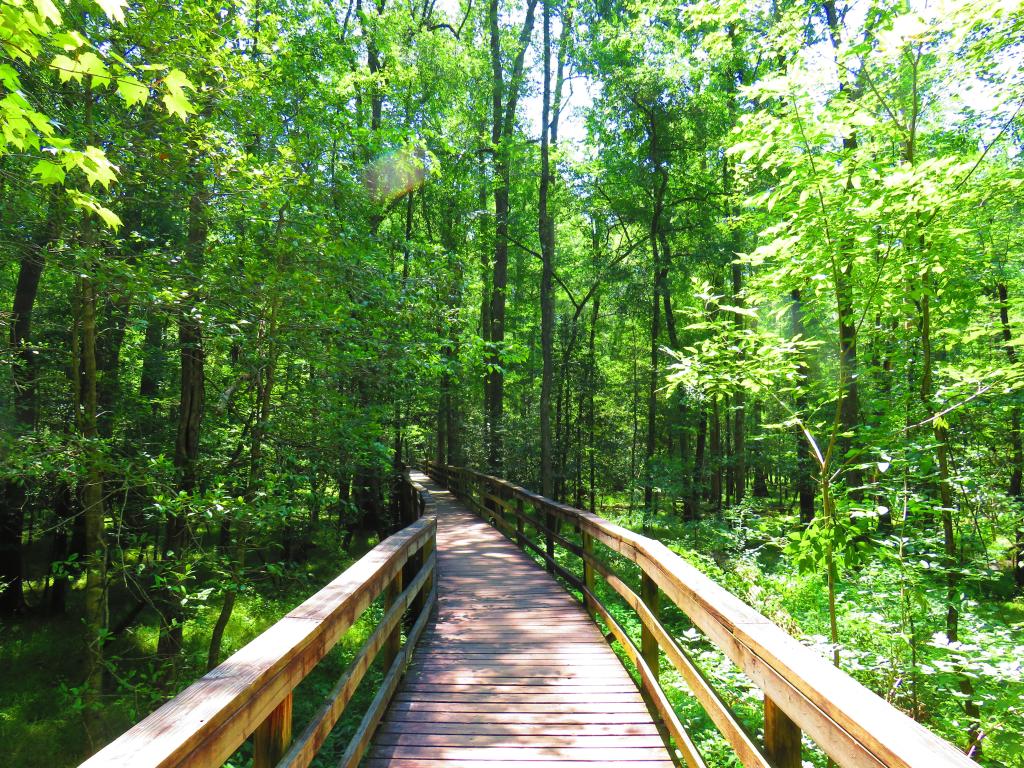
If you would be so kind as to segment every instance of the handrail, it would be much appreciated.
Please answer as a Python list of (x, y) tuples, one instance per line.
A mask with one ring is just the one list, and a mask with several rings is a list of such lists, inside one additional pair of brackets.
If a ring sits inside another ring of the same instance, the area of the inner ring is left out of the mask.
[[(80, 768), (208, 768), (222, 765), (250, 735), (255, 735), (253, 768), (306, 768), (342, 714), (377, 654), (384, 652), (385, 678), (338, 765), (355, 767), (362, 758), (436, 602), (436, 517), (422, 517), (380, 543), (352, 566), (224, 662), (82, 764)], [(385, 614), (303, 732), (292, 742), (292, 692), (381, 593), (385, 599)], [(405, 476), (403, 493), (415, 495), (417, 513), (427, 508), (426, 491)], [(403, 646), (401, 640), (403, 615), (408, 613), (414, 622)]]
[[(800, 768), (802, 731), (842, 768), (978, 768), (976, 763), (805, 646), (659, 542), (626, 529), (593, 514), (551, 500), (503, 480), (463, 468), (428, 462), (426, 472), (465, 500), (518, 543), (539, 555), (550, 569), (578, 588), (592, 617), (600, 616), (639, 671), (641, 688), (650, 708), (662, 718), (666, 731), (688, 765), (697, 768), (705, 764), (680, 723), (658, 682), (660, 653), (664, 654), (747, 768)], [(667, 597), (764, 692), (764, 740), (761, 746), (748, 734), (659, 619), (659, 597)], [(594, 592), (596, 576), (602, 577), (636, 613), (641, 623), (641, 646), (639, 650)], [(642, 574), (641, 595), (636, 594), (594, 551), (596, 541), (638, 565)], [(556, 543), (582, 560), (583, 579), (555, 561)], [(582, 547), (559, 534), (559, 520), (567, 523), (581, 535)], [(543, 548), (526, 537), (528, 526), (544, 539)]]

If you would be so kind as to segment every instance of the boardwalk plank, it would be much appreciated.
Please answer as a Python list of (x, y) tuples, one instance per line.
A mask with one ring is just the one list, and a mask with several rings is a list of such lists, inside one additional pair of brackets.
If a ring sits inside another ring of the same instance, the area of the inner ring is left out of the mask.
[(535, 562), (424, 475), (413, 476), (432, 492), (438, 516), (438, 616), (421, 638), (412, 663), (375, 737), (374, 747), (363, 764), (369, 768), (499, 768), (506, 766), (589, 768), (600, 765), (669, 768), (673, 765), (637, 688), (584, 610)]

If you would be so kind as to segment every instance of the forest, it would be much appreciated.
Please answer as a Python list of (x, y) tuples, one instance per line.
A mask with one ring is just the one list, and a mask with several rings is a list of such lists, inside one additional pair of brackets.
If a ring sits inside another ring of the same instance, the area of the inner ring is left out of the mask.
[[(11, 766), (74, 766), (221, 661), (399, 527), (396, 482), (403, 468), (429, 460), (484, 471), (660, 539), (730, 591), (984, 766), (1024, 767), (1024, 7), (1007, 0), (0, 0), (0, 414), (0, 734)], [(724, 670), (738, 702), (752, 693)], [(693, 646), (712, 670), (721, 660)]]

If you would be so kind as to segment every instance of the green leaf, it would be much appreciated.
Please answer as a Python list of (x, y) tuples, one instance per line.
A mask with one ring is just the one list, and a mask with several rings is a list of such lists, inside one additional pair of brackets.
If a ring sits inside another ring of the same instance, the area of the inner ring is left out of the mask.
[(185, 122), (189, 114), (195, 114), (195, 109), (185, 94), (184, 88), (194, 88), (186, 76), (181, 70), (173, 69), (161, 80), (167, 92), (161, 98), (169, 114), (176, 115)]
[(121, 227), (123, 222), (115, 213), (104, 206), (93, 196), (70, 188), (67, 192), (68, 196), (77, 207), (95, 214), (109, 227), (116, 232)]
[(40, 15), (57, 25), (62, 24), (62, 18), (58, 9), (51, 0), (34, 0), (35, 6)]
[(19, 90), (21, 86), (17, 71), (8, 64), (0, 64), (0, 81), (8, 90), (13, 91)]
[(125, 102), (129, 106), (146, 103), (149, 97), (149, 90), (147, 86), (137, 79), (133, 77), (128, 76), (119, 78), (117, 82), (117, 90), (119, 95)]
[(95, 0), (96, 4), (101, 7), (106, 14), (112, 21), (119, 22), (123, 22), (125, 17), (124, 9), (127, 4), (127, 0)]
[(61, 82), (67, 82), (73, 78), (77, 81), (81, 79), (81, 75), (77, 71), (75, 61), (69, 57), (63, 54), (56, 55), (51, 63), (51, 67), (58, 70), (58, 74)]
[(37, 162), (32, 171), (33, 174), (38, 177), (40, 182), (46, 186), (63, 183), (66, 176), (66, 170), (59, 164), (44, 159)]

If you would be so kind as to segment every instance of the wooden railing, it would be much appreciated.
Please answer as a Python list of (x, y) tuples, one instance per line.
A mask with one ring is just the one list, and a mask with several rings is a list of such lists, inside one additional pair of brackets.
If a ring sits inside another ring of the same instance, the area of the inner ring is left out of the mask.
[[(338, 764), (344, 768), (356, 766), (364, 754), (436, 602), (435, 565), (436, 517), (425, 515), (385, 540), (342, 574), (224, 662), (82, 764), (81, 768), (209, 768), (222, 765), (252, 734), (254, 738), (254, 768), (304, 768), (309, 765), (342, 714), (375, 658), (381, 653), (386, 674)], [(292, 739), (292, 691), (330, 651), (375, 599), (384, 594), (384, 615), (300, 735)], [(409, 481), (406, 474), (402, 491), (409, 508), (418, 514), (429, 510), (425, 490)], [(413, 622), (402, 645), (403, 617)]]
[[(674, 668), (740, 760), (747, 768), (800, 768), (802, 734), (806, 734), (840, 767), (978, 768), (976, 763), (835, 667), (657, 541), (632, 532), (595, 515), (553, 501), (502, 480), (466, 469), (428, 462), (427, 473), (455, 493), (525, 549), (537, 554), (552, 571), (578, 590), (590, 615), (603, 621), (638, 670), (643, 697), (664, 726), (665, 735), (690, 768), (702, 768), (705, 764), (658, 681), (662, 654)], [(659, 618), (661, 598), (667, 598), (764, 693), (764, 738), (759, 742), (743, 726)], [(635, 611), (642, 628), (639, 648), (596, 594), (595, 583), (599, 576)], [(597, 543), (640, 566), (642, 584), (638, 595), (599, 553)], [(563, 566), (556, 557), (557, 546), (577, 557), (582, 565), (577, 573)]]

